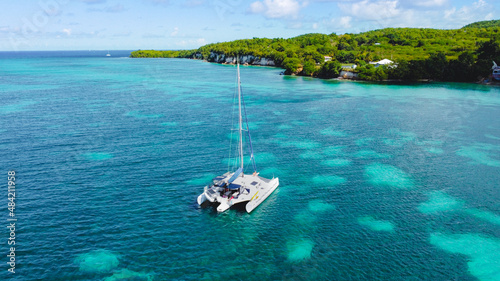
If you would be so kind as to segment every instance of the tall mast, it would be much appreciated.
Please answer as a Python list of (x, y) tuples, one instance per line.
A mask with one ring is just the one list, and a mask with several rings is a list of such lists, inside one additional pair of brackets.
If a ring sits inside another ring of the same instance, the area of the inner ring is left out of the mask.
[(243, 171), (244, 162), (243, 157), (243, 146), (242, 129), (243, 131), (242, 124), (242, 115), (241, 96), (241, 85), (240, 76), (239, 61), (239, 57), (237, 57), (237, 75), (238, 93), (239, 113), (239, 141), (240, 161), (240, 166)]

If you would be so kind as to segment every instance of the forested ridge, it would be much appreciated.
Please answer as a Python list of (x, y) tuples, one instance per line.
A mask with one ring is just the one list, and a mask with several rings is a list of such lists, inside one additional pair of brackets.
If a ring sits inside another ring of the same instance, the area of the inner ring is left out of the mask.
[[(459, 29), (447, 30), (424, 28), (388, 28), (353, 34), (325, 34), (311, 33), (287, 39), (281, 38), (262, 38), (244, 39), (227, 42), (209, 44), (193, 50), (168, 51), (140, 50), (132, 52), (131, 57), (159, 57), (196, 58), (218, 63), (221, 57), (250, 56), (257, 58), (265, 58), (273, 61), (275, 65), (285, 69), (285, 73), (326, 78), (337, 77), (341, 69), (341, 64), (351, 64), (357, 66), (355, 70), (361, 80), (383, 80), (388, 79), (411, 80), (429, 79), (444, 81), (457, 81), (466, 82), (475, 81), (490, 75), (493, 60), (500, 62), (500, 19), (469, 24)], [(389, 59), (395, 64), (375, 67), (368, 62)], [(331, 57), (331, 61), (325, 61), (325, 57)]]

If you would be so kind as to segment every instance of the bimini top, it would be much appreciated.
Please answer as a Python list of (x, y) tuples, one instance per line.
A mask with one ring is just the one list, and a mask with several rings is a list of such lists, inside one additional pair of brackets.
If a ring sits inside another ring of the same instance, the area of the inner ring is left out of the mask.
[(229, 185), (228, 188), (228, 189), (233, 190), (240, 189), (241, 187), (241, 185), (239, 184), (235, 184), (233, 183)]
[(237, 179), (239, 175), (243, 172), (243, 169), (240, 167), (233, 175), (228, 181), (228, 184), (230, 184), (235, 180)]

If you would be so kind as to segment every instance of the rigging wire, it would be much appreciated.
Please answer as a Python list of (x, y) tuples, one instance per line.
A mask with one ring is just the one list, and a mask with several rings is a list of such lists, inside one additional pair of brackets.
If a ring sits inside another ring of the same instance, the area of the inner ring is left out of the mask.
[(241, 89), (241, 96), (244, 112), (247, 129), (248, 138), (249, 138), (248, 144), (250, 151), (250, 159), (252, 163), (254, 171), (255, 172), (257, 171), (256, 166), (254, 155), (253, 146), (252, 146), (250, 130), (249, 129), (248, 120), (246, 110), (246, 105), (243, 96), (243, 89)]
[[(237, 88), (235, 88), (233, 95), (233, 99), (231, 117), (231, 126), (230, 143), (229, 150), (228, 167), (228, 171), (229, 173), (232, 169), (233, 171), (237, 165), (236, 161), (237, 161), (236, 157), (234, 161), (235, 162), (232, 166), (233, 161), (232, 149), (232, 145), (234, 126), (234, 120), (236, 104)], [(237, 83), (237, 77), (236, 79), (236, 85)]]
[(248, 145), (250, 152), (250, 160), (252, 164), (254, 172), (257, 171), (251, 139), (250, 131), (248, 121), (246, 109), (246, 105), (243, 96), (243, 90), (238, 82), (238, 77), (236, 77), (236, 84), (237, 86), (234, 91), (233, 96), (233, 103), (231, 117), (231, 128), (230, 143), (229, 154), (228, 167), (228, 171), (237, 170), (239, 157), (237, 156), (244, 152), (240, 152), (240, 146), (235, 151), (234, 157), (232, 154), (233, 152), (232, 147), (233, 131), (235, 131), (234, 126), (235, 115), (236, 105), (236, 99), (238, 90), (238, 86), (240, 89), (241, 99), (244, 112), (246, 127), (248, 138)]

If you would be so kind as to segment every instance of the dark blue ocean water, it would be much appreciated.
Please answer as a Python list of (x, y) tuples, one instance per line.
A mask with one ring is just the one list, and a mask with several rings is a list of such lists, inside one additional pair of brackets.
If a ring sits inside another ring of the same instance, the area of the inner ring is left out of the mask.
[(1, 230), (0, 280), (27, 280), (500, 280), (500, 88), (482, 85), (436, 83), (404, 85), (375, 84), (279, 76), (281, 69), (242, 66), (241, 74), (258, 170), (266, 177), (279, 176), (280, 185), (276, 192), (251, 214), (231, 210), (218, 216), (212, 209), (200, 209), (195, 201), (208, 180), (227, 171), (233, 96), (236, 83), (236, 67), (193, 60), (169, 59), (129, 59), (126, 52), (106, 57), (104, 51), (94, 55), (85, 52), (65, 53), (1, 53), (0, 58), (0, 169), (4, 175), (1, 220), (8, 226), (7, 172), (14, 169), (16, 175), (15, 274), (8, 272), (9, 228)]

